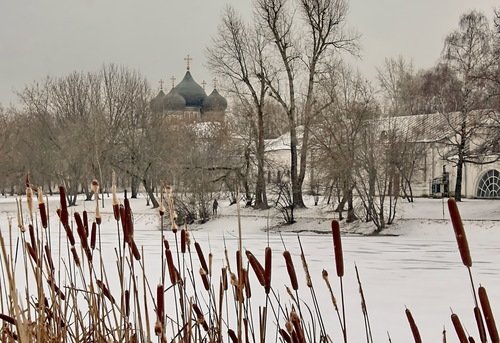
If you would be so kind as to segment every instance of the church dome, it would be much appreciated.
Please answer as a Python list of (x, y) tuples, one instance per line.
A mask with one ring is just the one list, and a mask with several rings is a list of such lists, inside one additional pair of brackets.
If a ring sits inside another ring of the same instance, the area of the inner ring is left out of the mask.
[(203, 101), (207, 96), (203, 88), (199, 84), (195, 82), (189, 70), (188, 70), (185, 75), (183, 79), (175, 88), (179, 95), (185, 99), (185, 105), (189, 107), (202, 107)]
[(158, 94), (150, 101), (150, 107), (153, 112), (162, 112), (164, 109), (164, 100), (166, 95), (165, 94), (163, 91), (164, 90), (160, 90)]
[(212, 93), (207, 97), (205, 99), (203, 102), (203, 111), (208, 112), (213, 111), (222, 112), (226, 110), (228, 104), (226, 99), (222, 96), (220, 94), (217, 90), (218, 89), (214, 89)]
[(184, 110), (185, 106), (186, 106), (186, 102), (185, 98), (180, 95), (176, 89), (177, 88), (173, 88), (163, 99), (164, 106), (167, 111), (179, 111)]

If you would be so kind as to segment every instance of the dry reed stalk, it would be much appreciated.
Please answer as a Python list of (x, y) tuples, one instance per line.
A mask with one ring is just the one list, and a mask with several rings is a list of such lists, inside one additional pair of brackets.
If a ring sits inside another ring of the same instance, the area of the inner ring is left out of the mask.
[(485, 287), (480, 286), (478, 290), (479, 298), (480, 302), (484, 315), (490, 338), (491, 338), (492, 343), (499, 343), (500, 339), (493, 314), (487, 294)]
[(28, 211), (30, 219), (30, 222), (33, 223), (33, 214), (34, 210), (33, 199), (33, 190), (30, 183), (29, 179), (29, 175), (27, 175), (26, 180), (26, 195)]
[(298, 283), (296, 274), (292, 258), (290, 252), (286, 249), (283, 253), (285, 260), (287, 270), (290, 280), (293, 289), (296, 291), (298, 290)]
[(195, 241), (194, 245), (200, 262), (202, 268), (208, 273), (208, 268), (203, 252), (201, 247), (199, 243)]
[(417, 326), (413, 317), (410, 310), (408, 309), (405, 310), (405, 311), (407, 319), (409, 323), (415, 343), (422, 343), (421, 337)]
[(448, 207), (457, 242), (462, 261), (465, 266), (469, 268), (472, 266), (472, 261), (468, 244), (467, 239), (461, 218), (455, 199), (449, 197), (448, 202)]
[(452, 323), (455, 329), (455, 331), (460, 342), (461, 343), (466, 343), (468, 342), (467, 337), (464, 330), (459, 318), (455, 313), (452, 313), (451, 316)]
[(265, 284), (264, 269), (260, 263), (254, 255), (248, 250), (246, 250), (245, 253), (250, 264), (261, 286), (264, 286)]
[(37, 191), (38, 199), (38, 206), (40, 214), (41, 224), (45, 230), (48, 226), (48, 221), (47, 212), (45, 204), (43, 197), (43, 192), (41, 187), (38, 187)]
[(272, 251), (270, 247), (266, 247), (265, 250), (265, 264), (264, 275), (265, 285), (264, 284), (266, 296), (268, 294), (269, 294), (271, 288), (271, 284), (272, 264)]

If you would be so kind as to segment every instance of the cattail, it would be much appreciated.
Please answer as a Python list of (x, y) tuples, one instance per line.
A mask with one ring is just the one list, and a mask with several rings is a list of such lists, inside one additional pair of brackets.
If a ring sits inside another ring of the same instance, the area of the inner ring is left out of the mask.
[(161, 237), (163, 238), (163, 244), (165, 249), (170, 249), (169, 246), (168, 240), (164, 237), (166, 236)]
[(124, 242), (129, 243), (131, 237), (127, 225), (126, 214), (124, 205), (120, 205), (120, 212), (121, 224), (123, 232), (124, 238)]
[(31, 245), (30, 243), (26, 242), (26, 247), (29, 253), (29, 254), (35, 263), (36, 265), (40, 265), (38, 257), (35, 250)]
[(79, 268), (80, 266), (80, 260), (75, 247), (73, 245), (71, 248), (71, 252), (73, 256), (75, 263)]
[(134, 240), (132, 238), (132, 241), (130, 243), (130, 247), (133, 255), (136, 260), (140, 260), (141, 258), (141, 256), (138, 248)]
[(40, 214), (41, 224), (45, 230), (48, 226), (48, 221), (46, 208), (45, 203), (43, 198), (43, 194), (42, 187), (38, 187), (37, 191), (38, 199), (38, 205)]
[(33, 211), (34, 207), (33, 202), (33, 191), (30, 185), (28, 185), (26, 189), (26, 195), (28, 211), (29, 211), (30, 221), (33, 222)]
[(207, 290), (208, 291), (210, 287), (209, 282), (207, 275), (207, 272), (201, 267), (200, 267), (199, 271), (205, 290)]
[(170, 249), (166, 249), (165, 251), (166, 255), (167, 264), (169, 272), (169, 276), (172, 284), (174, 284), (178, 281), (177, 278), (177, 271), (174, 265), (172, 254)]
[(49, 247), (47, 243), (44, 247), (45, 249), (45, 254), (49, 267), (51, 271), (54, 271), (55, 267), (54, 269), (53, 259), (52, 259), (50, 247)]
[(6, 322), (13, 325), (16, 325), (16, 320), (12, 317), (5, 314), (1, 314), (0, 312), (0, 319), (1, 319)]
[(264, 273), (264, 269), (260, 263), (254, 255), (248, 250), (245, 251), (248, 260), (260, 284), (263, 286), (265, 285)]
[(330, 293), (332, 304), (333, 304), (336, 311), (338, 311), (338, 308), (335, 296), (334, 295), (333, 290), (330, 283), (329, 278), (328, 272), (325, 270), (322, 271), (322, 276), (325, 282)]
[(229, 329), (228, 332), (228, 334), (232, 342), (233, 343), (238, 343), (239, 341), (237, 336), (235, 332), (231, 329)]
[(301, 343), (305, 343), (305, 338), (304, 333), (302, 328), (301, 323), (299, 316), (296, 312), (295, 310), (292, 310), (290, 314), (290, 321), (292, 322), (294, 329), (294, 330), (297, 334), (298, 341)]
[(204, 316), (202, 312), (196, 303), (195, 302), (192, 306), (193, 309), (197, 317), (197, 321), (202, 325), (205, 331), (208, 331), (208, 326), (205, 320)]
[(62, 224), (64, 225), (62, 226), (68, 226), (69, 224), (69, 216), (67, 206), (66, 191), (64, 186), (59, 186), (60, 204), (60, 212), (59, 216)]
[(406, 309), (405, 312), (411, 329), (415, 342), (416, 343), (422, 343), (422, 342), (418, 328), (411, 313), (409, 309)]
[(97, 198), (99, 191), (99, 183), (95, 178), (93, 181), (92, 179), (91, 186), (91, 190), (96, 196)]
[(28, 230), (29, 232), (31, 244), (35, 252), (36, 255), (37, 253), (37, 242), (34, 231), (34, 228), (32, 224), (29, 224), (28, 226), (29, 230)]
[(499, 343), (500, 341), (499, 335), (497, 329), (495, 321), (486, 290), (484, 287), (480, 286), (478, 290), (479, 297), (488, 330), (492, 343)]
[(199, 243), (195, 241), (194, 245), (201, 265), (203, 269), (207, 272), (208, 272), (208, 268), (203, 252)]
[(252, 295), (251, 290), (249, 278), (248, 273), (249, 275), (248, 270), (247, 270), (243, 268), (242, 270), (243, 276), (244, 285), (245, 293), (247, 299), (250, 299)]
[(337, 275), (339, 277), (343, 277), (344, 273), (343, 255), (340, 230), (339, 222), (336, 220), (332, 220), (331, 226), (332, 230), (333, 241), (334, 247), (335, 259)]
[(454, 312), (451, 316), (451, 319), (460, 343), (466, 343), (468, 342), (467, 337), (460, 321), (459, 317)]
[(221, 272), (222, 275), (221, 276), (222, 285), (224, 290), (227, 290), (228, 288), (227, 270), (227, 267), (222, 267)]
[(103, 293), (104, 296), (114, 304), (115, 302), (115, 300), (107, 286), (100, 280), (96, 280), (96, 283)]
[(157, 318), (163, 325), (165, 313), (164, 312), (164, 291), (162, 283), (157, 286)]
[[(56, 212), (59, 217), (64, 228), (68, 239), (71, 245), (74, 246), (76, 242), (75, 241), (72, 230), (71, 229), (67, 223), (65, 225), (62, 218), (64, 217), (62, 209), (57, 209)], [(68, 221), (68, 219), (65, 220)]]
[(85, 230), (83, 222), (81, 217), (79, 213), (75, 211), (74, 216), (77, 228), (77, 232), (79, 236), (81, 243), (82, 247), (84, 248), (88, 247), (88, 245)]
[(95, 218), (96, 223), (99, 225), (102, 223), (102, 219), (100, 211), (100, 209), (99, 205), (96, 205)]
[(182, 228), (184, 229), (181, 229), (181, 252), (183, 255), (186, 251), (186, 229)]
[(467, 240), (467, 239), (461, 218), (455, 199), (449, 197), (448, 202), (448, 207), (456, 238), (458, 245), (459, 250), (463, 264), (468, 267), (472, 267), (472, 261)]
[(210, 252), (208, 256), (208, 268), (209, 266), (208, 272), (208, 274), (211, 278), (212, 274), (213, 257), (213, 256), (212, 252)]
[(475, 306), (473, 311), (474, 313), (475, 318), (479, 333), (481, 342), (485, 342), (487, 341), (486, 332), (483, 319), (480, 308), (476, 306)]
[(86, 210), (85, 209), (82, 213), (83, 225), (85, 233), (85, 236), (88, 237), (89, 235), (89, 227), (88, 214)]
[(266, 294), (269, 294), (271, 287), (271, 282), (272, 262), (272, 251), (270, 247), (266, 247), (265, 252), (265, 267), (264, 274), (265, 286), (264, 284)]
[(96, 246), (97, 227), (96, 222), (95, 221), (94, 223), (93, 221), (92, 226), (91, 233), (91, 237), (90, 246), (92, 250), (94, 250)]
[(127, 198), (124, 199), (125, 217), (127, 228), (127, 229), (129, 232), (129, 236), (132, 237), (133, 237), (134, 233), (133, 219), (132, 211), (130, 205), (129, 199)]
[(311, 288), (312, 286), (312, 281), (309, 270), (307, 262), (305, 256), (303, 252), (301, 252), (301, 258), (302, 264), (304, 271), (305, 274), (307, 287)]
[(283, 252), (283, 256), (284, 256), (288, 273), (292, 287), (295, 291), (298, 290), (298, 285), (297, 278), (290, 252), (286, 250), (286, 251)]
[(49, 285), (54, 292), (60, 297), (60, 299), (64, 301), (65, 299), (65, 295), (60, 289), (53, 281), (50, 277), (47, 280), (48, 285)]
[(237, 250), (239, 251), (236, 251), (236, 256), (237, 272), (238, 278), (241, 282), (243, 280), (242, 275), (242, 262), (241, 251)]
[(290, 335), (283, 329), (281, 328), (280, 327), (279, 332), (282, 338), (285, 343), (292, 343), (292, 341)]
[(125, 290), (124, 294), (125, 296), (125, 313), (128, 318), (130, 314), (130, 292), (129, 290)]

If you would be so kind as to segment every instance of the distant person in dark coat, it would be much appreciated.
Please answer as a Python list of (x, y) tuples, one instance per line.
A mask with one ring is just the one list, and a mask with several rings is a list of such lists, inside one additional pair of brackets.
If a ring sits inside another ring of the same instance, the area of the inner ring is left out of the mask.
[(217, 216), (218, 203), (217, 199), (214, 199), (213, 204), (213, 215), (216, 216)]

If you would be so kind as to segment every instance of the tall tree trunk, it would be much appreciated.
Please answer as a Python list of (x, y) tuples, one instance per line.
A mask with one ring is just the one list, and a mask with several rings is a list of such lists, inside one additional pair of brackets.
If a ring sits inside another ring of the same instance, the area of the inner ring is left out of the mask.
[(131, 198), (136, 199), (138, 195), (139, 182), (139, 178), (135, 175), (131, 175)]
[(146, 178), (142, 179), (142, 181), (149, 198), (151, 201), (153, 208), (158, 208), (159, 206), (159, 204), (155, 196), (153, 188), (150, 184)]
[(265, 151), (264, 146), (264, 125), (263, 114), (261, 109), (259, 109), (258, 114), (257, 123), (258, 121), (257, 130), (257, 147), (256, 151), (257, 165), (257, 179), (255, 193), (255, 208), (260, 209), (266, 209), (269, 207), (267, 201), (266, 188), (266, 184), (264, 166), (264, 155)]

